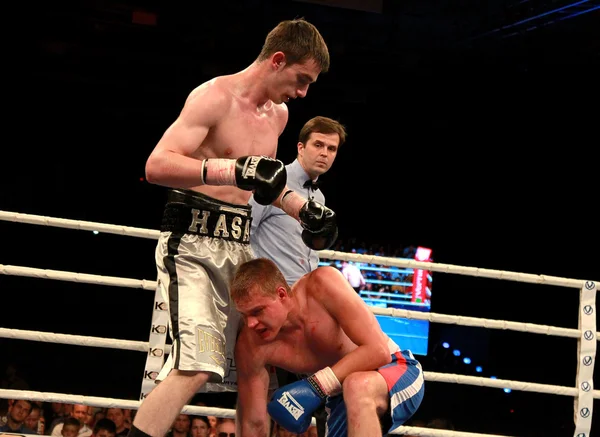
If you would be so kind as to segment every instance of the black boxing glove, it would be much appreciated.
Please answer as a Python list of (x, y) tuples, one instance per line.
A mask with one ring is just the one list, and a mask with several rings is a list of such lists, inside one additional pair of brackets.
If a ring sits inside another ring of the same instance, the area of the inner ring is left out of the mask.
[(310, 248), (314, 250), (324, 250), (332, 246), (337, 239), (338, 231), (336, 223), (336, 215), (332, 210), (312, 199), (308, 200), (291, 189), (286, 191), (281, 200), (281, 209), (299, 221), (303, 229), (302, 236), (303, 242)]
[(203, 161), (202, 182), (208, 185), (232, 185), (247, 191), (253, 191), (256, 202), (262, 205), (269, 205), (275, 201), (286, 186), (287, 176), (285, 165), (279, 160), (263, 156), (245, 156), (237, 159), (207, 159)]
[(282, 161), (267, 157), (255, 156), (245, 156), (237, 159), (235, 172), (236, 184), (239, 188), (249, 191), (254, 191), (254, 198), (257, 203), (263, 205), (269, 205), (275, 201), (285, 187), (287, 180), (287, 174), (285, 166)]
[(302, 235), (302, 239), (306, 246), (314, 250), (325, 250), (330, 248), (335, 242), (337, 238), (338, 234), (338, 228), (334, 223), (333, 227), (327, 227), (327, 228), (317, 232), (312, 232), (308, 230), (303, 230)]
[(336, 215), (334, 211), (319, 203), (313, 200), (309, 200), (304, 204), (299, 213), (299, 219), (303, 228), (302, 239), (306, 246), (314, 250), (325, 250), (331, 247), (336, 241), (338, 234), (338, 228), (336, 222)]

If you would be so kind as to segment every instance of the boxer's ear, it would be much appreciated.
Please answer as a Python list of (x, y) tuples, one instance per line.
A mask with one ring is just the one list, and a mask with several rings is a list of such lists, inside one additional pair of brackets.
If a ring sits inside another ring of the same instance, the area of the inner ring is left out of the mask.
[(283, 286), (279, 286), (277, 289), (277, 294), (280, 299), (287, 298), (288, 296), (287, 290)]
[(284, 53), (280, 51), (278, 51), (271, 56), (271, 64), (274, 70), (278, 70), (283, 68), (286, 64), (286, 57)]

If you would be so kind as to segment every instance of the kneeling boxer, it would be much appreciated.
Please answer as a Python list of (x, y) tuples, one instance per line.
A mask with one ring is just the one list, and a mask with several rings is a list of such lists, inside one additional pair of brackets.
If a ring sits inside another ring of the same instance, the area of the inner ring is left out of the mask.
[[(424, 382), (421, 367), (409, 350), (401, 350), (381, 329), (373, 313), (338, 270), (332, 267), (321, 267), (303, 276), (290, 288), (276, 265), (270, 260), (260, 258), (246, 262), (238, 268), (231, 285), (231, 298), (245, 321), (235, 346), (238, 381), (237, 423), (241, 437), (266, 437), (269, 432), (269, 414), (281, 427), (298, 434), (304, 433), (311, 423), (312, 413), (325, 402), (327, 413), (327, 437), (378, 437), (397, 428), (415, 413), (423, 398)], [(292, 372), (311, 376), (280, 388), (268, 400), (269, 366), (279, 367)]]

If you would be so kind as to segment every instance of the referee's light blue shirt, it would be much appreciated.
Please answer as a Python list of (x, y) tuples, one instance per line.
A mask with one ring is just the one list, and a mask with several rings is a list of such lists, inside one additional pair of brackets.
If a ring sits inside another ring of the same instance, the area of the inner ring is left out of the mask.
[[(272, 205), (264, 206), (255, 202), (252, 196), (248, 204), (252, 206), (252, 221), (250, 239), (251, 247), (257, 257), (270, 259), (275, 262), (290, 285), (294, 283), (302, 276), (318, 267), (319, 259), (316, 252), (308, 248), (301, 239), (302, 228), (298, 221), (288, 215), (282, 210)], [(286, 167), (287, 173), (287, 186), (307, 199), (311, 197), (316, 201), (324, 205), (326, 200), (320, 189), (314, 190), (302, 187), (309, 178), (297, 159)]]

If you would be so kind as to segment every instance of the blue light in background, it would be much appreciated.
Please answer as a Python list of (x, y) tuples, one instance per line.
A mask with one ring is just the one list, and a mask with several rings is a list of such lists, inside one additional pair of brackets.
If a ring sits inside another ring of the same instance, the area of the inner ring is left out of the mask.
[(527, 18), (506, 26), (503, 26), (502, 29), (504, 29), (519, 25), (551, 14), (562, 11), (569, 8), (580, 5), (589, 1), (590, 0), (583, 0), (561, 7)]
[(463, 357), (463, 361), (465, 364), (469, 364), (471, 363), (471, 359), (467, 357), (465, 357), (464, 359)]
[(572, 14), (568, 15), (564, 17), (559, 18), (558, 21), (560, 21), (578, 16), (584, 14), (600, 9), (600, 5), (598, 5), (582, 11), (576, 12)]
[(456, 356), (460, 356), (461, 353), (460, 352), (458, 349), (456, 349), (453, 351), (453, 355)]

